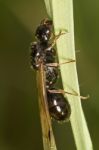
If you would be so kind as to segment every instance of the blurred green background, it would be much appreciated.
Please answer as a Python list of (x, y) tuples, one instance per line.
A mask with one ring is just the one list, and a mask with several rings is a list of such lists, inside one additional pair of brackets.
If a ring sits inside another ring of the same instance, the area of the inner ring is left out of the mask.
[[(41, 20), (47, 16), (43, 0), (13, 0), (0, 0), (0, 150), (43, 150), (40, 122), (38, 104), (36, 84), (36, 75), (34, 71), (30, 69), (29, 62), (29, 48), (30, 42), (34, 40), (34, 33), (37, 26)], [(99, 68), (98, 70), (99, 64), (99, 1), (97, 0), (91, 1), (93, 0), (76, 0), (74, 2), (75, 34), (75, 38), (76, 50), (80, 50), (80, 52), (76, 54), (77, 58), (77, 64), (81, 94), (83, 95), (90, 94), (90, 100), (82, 102), (83, 107), (95, 150), (99, 148), (99, 90)], [(56, 122), (53, 123), (56, 142), (59, 150), (76, 150), (72, 133), (70, 123), (65, 124), (61, 125)]]

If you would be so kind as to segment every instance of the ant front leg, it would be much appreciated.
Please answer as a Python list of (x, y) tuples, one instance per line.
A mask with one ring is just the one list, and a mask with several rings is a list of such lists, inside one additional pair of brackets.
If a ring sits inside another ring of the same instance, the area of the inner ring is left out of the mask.
[[(56, 43), (56, 41), (60, 38), (60, 36), (66, 34), (66, 31), (65, 32), (62, 32), (62, 30), (60, 30), (59, 34), (56, 35), (54, 35), (54, 33), (52, 33), (52, 37), (51, 38), (53, 40), (49, 47), (44, 50), (46, 51), (54, 47)], [(54, 38), (53, 37), (54, 37)], [(53, 39), (52, 38), (53, 38)]]
[(54, 35), (53, 33), (54, 36), (52, 44), (52, 47), (55, 47), (53, 46), (57, 43), (56, 42), (60, 37), (62, 35), (66, 34), (66, 31), (64, 32), (63, 33), (61, 29), (59, 33), (60, 34)]

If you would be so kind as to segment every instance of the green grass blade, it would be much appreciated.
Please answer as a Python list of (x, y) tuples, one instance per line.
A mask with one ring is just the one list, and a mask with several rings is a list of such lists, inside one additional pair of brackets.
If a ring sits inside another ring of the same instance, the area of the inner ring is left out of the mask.
[(50, 0), (44, 0), (47, 11), (47, 12), (50, 18), (51, 16), (52, 18), (52, 8), (51, 10), (52, 6), (52, 1)]
[[(63, 62), (69, 59), (76, 59), (75, 57), (75, 53), (74, 34), (73, 13), (73, 1), (71, 0), (44, 0), (48, 14), (53, 20), (55, 32), (57, 35), (60, 29), (67, 30), (68, 30), (68, 33), (65, 35), (63, 35), (57, 40), (56, 44), (58, 53), (59, 62)], [(81, 104), (80, 98), (76, 96), (68, 95), (66, 95), (71, 106), (72, 112), (71, 117), (70, 119), (73, 132), (76, 146), (77, 148), (77, 150), (92, 150), (92, 144), (90, 136), (85, 119)], [(69, 63), (71, 64), (61, 65), (61, 67), (60, 67), (63, 84), (64, 90), (66, 91), (73, 92), (73, 90), (77, 92), (79, 95), (79, 87), (77, 73), (76, 67), (76, 63)]]

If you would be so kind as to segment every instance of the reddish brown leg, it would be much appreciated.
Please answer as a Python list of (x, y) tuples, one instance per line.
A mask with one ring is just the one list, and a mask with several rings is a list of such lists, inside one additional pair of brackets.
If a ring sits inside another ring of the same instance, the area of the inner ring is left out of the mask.
[[(53, 32), (54, 39), (53, 37), (53, 41), (51, 45), (51, 46), (46, 49), (45, 50), (45, 51), (50, 48), (53, 48), (55, 45), (58, 38), (62, 35), (66, 34), (66, 31), (64, 32), (63, 33), (61, 29), (58, 35), (54, 35), (54, 34)], [(52, 37), (51, 38), (52, 40)]]
[(84, 97), (85, 96), (82, 96), (75, 92), (75, 93), (68, 92), (61, 89), (57, 89), (59, 90), (47, 90), (51, 93), (58, 93), (67, 94), (80, 97), (81, 99), (85, 100), (89, 98), (89, 95)]
[(62, 32), (61, 29), (58, 35), (54, 35), (54, 38), (52, 44), (52, 48), (56, 43), (57, 39), (62, 35), (66, 34), (66, 32)]
[(70, 60), (62, 63), (56, 63), (58, 62), (54, 63), (48, 63), (45, 65), (49, 66), (54, 67), (59, 67), (61, 65), (67, 64), (68, 63), (75, 62), (75, 60), (71, 60), (73, 59)]

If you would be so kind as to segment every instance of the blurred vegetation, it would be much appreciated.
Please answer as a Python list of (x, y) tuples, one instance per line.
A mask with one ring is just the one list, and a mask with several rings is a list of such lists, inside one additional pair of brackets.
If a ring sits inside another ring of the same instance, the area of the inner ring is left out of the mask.
[[(32, 150), (34, 149), (43, 150), (42, 141), (39, 113), (38, 104), (36, 83), (35, 79), (36, 77), (36, 73), (30, 69), (29, 62), (29, 48), (30, 42), (34, 40), (34, 33), (37, 26), (41, 19), (47, 16), (43, 0), (31, 0), (27, 1), (25, 0), (18, 1), (20, 0), (11, 1), (1, 0), (0, 3), (0, 67), (0, 150)], [(81, 93), (83, 95), (90, 94), (90, 100), (86, 101), (82, 101), (83, 107), (94, 146), (96, 150), (99, 148), (99, 137), (98, 133), (99, 127), (99, 99), (99, 85), (98, 78), (99, 72), (98, 68), (99, 64), (99, 57), (98, 59), (99, 51), (99, 46), (98, 42), (99, 38), (99, 2), (96, 0), (94, 1), (90, 0), (84, 1), (80, 0), (76, 0), (74, 3), (75, 39), (76, 49), (81, 51), (75, 55), (77, 55), (77, 64)], [(76, 150), (71, 129), (70, 123), (65, 124), (61, 125), (56, 122), (53, 122), (54, 130), (57, 144), (59, 150)]]

